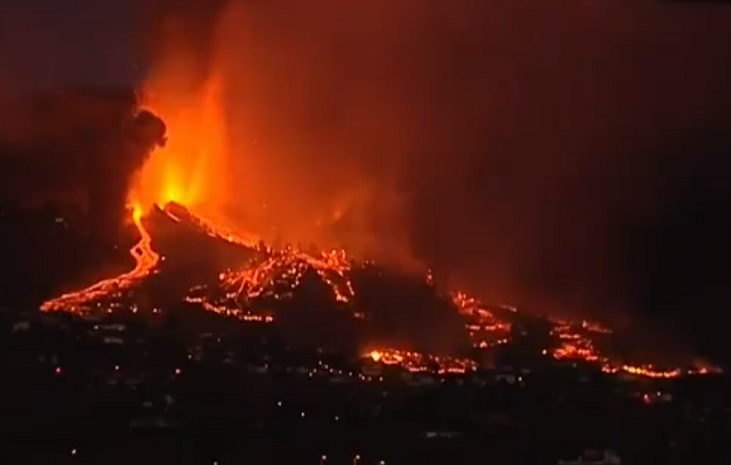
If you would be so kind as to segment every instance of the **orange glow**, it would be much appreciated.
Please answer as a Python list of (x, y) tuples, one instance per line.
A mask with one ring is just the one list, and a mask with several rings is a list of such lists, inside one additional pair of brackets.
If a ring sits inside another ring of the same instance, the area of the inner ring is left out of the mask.
[(167, 84), (165, 79), (153, 79), (149, 85), (144, 104), (153, 112), (162, 116), (167, 126), (168, 142), (164, 147), (156, 151), (143, 167), (134, 186), (132, 196), (146, 208), (156, 204), (163, 205), (171, 201), (188, 206), (214, 205), (219, 206), (226, 201), (228, 179), (225, 148), (226, 128), (221, 96), (223, 82), (220, 77), (213, 75), (203, 85), (202, 90), (195, 92), (175, 93), (177, 86)]
[(141, 206), (137, 204), (134, 204), (132, 208), (132, 214), (133, 220), (136, 224), (141, 221), (144, 212)]

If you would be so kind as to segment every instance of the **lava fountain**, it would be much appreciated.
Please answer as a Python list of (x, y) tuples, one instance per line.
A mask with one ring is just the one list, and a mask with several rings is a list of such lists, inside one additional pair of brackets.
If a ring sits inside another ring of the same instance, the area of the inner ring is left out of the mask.
[(195, 92), (174, 93), (175, 85), (155, 85), (154, 79), (145, 94), (144, 105), (163, 117), (168, 129), (169, 139), (165, 147), (159, 148), (143, 167), (132, 190), (132, 197), (146, 209), (156, 204), (162, 205), (172, 202), (191, 207), (204, 214), (211, 214), (206, 208), (223, 204), (227, 197), (227, 188), (225, 140), (226, 136), (224, 114), (221, 103), (222, 80), (214, 74)]

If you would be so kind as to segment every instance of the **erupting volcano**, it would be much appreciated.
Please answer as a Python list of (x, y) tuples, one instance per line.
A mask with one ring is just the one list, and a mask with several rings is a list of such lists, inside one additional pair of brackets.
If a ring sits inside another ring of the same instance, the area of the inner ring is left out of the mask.
[[(135, 262), (132, 270), (82, 289), (55, 297), (42, 305), (42, 311), (65, 311), (84, 315), (95, 312), (138, 311), (135, 292), (144, 288), (151, 275), (176, 274), (175, 255), (187, 253), (175, 239), (183, 233), (195, 238), (205, 257), (214, 244), (226, 244), (226, 263), (208, 263), (219, 270), (208, 280), (191, 285), (179, 301), (243, 322), (294, 326), (293, 334), (318, 329), (315, 346), (337, 346), (345, 340), (374, 362), (400, 365), (411, 371), (423, 371), (433, 367), (441, 372), (463, 372), (477, 368), (476, 354), (515, 344), (535, 319), (508, 305), (488, 306), (460, 291), (449, 291), (434, 285), (430, 270), (420, 274), (394, 270), (367, 260), (357, 259), (343, 249), (319, 250), (288, 245), (268, 244), (246, 228), (236, 231), (224, 213), (227, 205), (248, 194), (245, 185), (232, 188), (236, 181), (228, 177), (227, 130), (221, 103), (224, 82), (216, 75), (207, 79), (199, 92), (175, 93), (176, 86), (152, 86), (146, 105), (165, 120), (169, 139), (155, 149), (133, 183), (128, 196), (132, 223), (140, 239), (129, 251)], [(549, 319), (545, 345), (539, 352), (548, 359), (592, 362), (606, 372), (622, 372), (659, 378), (710, 370), (706, 367), (659, 369), (650, 364), (631, 364), (604, 352), (602, 340), (612, 337), (612, 331), (593, 322)], [(166, 228), (174, 234), (156, 234)]]

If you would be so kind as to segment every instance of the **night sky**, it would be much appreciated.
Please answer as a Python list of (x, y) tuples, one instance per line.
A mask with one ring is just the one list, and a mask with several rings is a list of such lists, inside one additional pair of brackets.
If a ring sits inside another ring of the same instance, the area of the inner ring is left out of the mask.
[[(340, 194), (349, 184), (378, 182), (407, 199), (390, 227), (405, 232), (411, 252), (452, 280), (495, 300), (504, 299), (540, 312), (560, 310), (620, 319), (639, 315), (694, 340), (704, 353), (726, 351), (724, 314), (731, 309), (730, 187), (731, 165), (731, 9), (722, 4), (688, 4), (647, 0), (563, 3), (504, 0), (406, 1), (397, 2), (283, 1), (181, 2), (108, 0), (2, 0), (0, 23), (0, 92), (3, 96), (79, 86), (121, 86), (141, 83), (159, 39), (158, 19), (167, 15), (182, 17), (201, 70), (209, 67), (214, 55), (229, 78), (237, 77), (231, 102), (246, 102), (246, 111), (232, 111), (238, 128), (244, 127), (274, 154), (256, 166), (292, 166), (288, 179), (306, 206)], [(43, 159), (28, 161), (26, 188), (12, 192), (11, 199), (20, 201), (42, 185), (33, 178), (49, 166)], [(3, 115), (1, 133), (10, 132), (17, 122)], [(341, 185), (330, 175), (337, 169), (351, 173)]]

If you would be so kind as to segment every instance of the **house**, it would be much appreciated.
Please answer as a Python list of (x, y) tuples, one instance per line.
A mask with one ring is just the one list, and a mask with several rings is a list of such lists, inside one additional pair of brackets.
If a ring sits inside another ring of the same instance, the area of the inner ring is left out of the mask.
[(586, 450), (579, 458), (571, 460), (559, 460), (558, 465), (621, 465), (621, 460), (614, 450), (595, 451), (597, 450)]
[(268, 364), (258, 365), (260, 364), (248, 364), (247, 367), (247, 371), (259, 374), (264, 374), (268, 372), (269, 368)]
[(12, 332), (24, 332), (29, 330), (30, 328), (30, 321), (22, 320), (24, 321), (18, 321), (13, 324)]
[(361, 372), (366, 376), (373, 377), (377, 377), (381, 375), (383, 371), (383, 367), (382, 363), (365, 361), (361, 367)]
[(424, 437), (428, 439), (449, 439), (457, 437), (461, 435), (461, 432), (449, 431), (428, 431), (424, 433)]
[(666, 392), (658, 391), (653, 392), (645, 393), (642, 396), (642, 401), (646, 404), (662, 403), (671, 402), (673, 398), (672, 394)]
[(519, 377), (512, 373), (498, 373), (494, 375), (493, 381), (506, 383), (510, 385), (516, 384), (518, 381)]
[(414, 386), (429, 386), (437, 384), (437, 381), (434, 376), (426, 373), (413, 373), (407, 372), (402, 375), (403, 379), (407, 385)]

